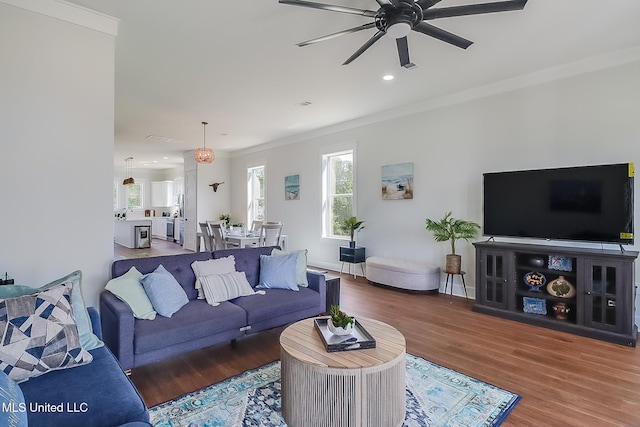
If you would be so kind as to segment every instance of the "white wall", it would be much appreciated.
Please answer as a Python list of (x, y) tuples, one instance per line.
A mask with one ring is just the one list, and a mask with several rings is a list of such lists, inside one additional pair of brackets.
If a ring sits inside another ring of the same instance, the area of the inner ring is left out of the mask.
[[(246, 167), (258, 161), (266, 162), (268, 220), (283, 220), (293, 248), (308, 248), (310, 264), (339, 269), (338, 247), (345, 242), (320, 238), (321, 209), (320, 154), (336, 145), (355, 142), (357, 146), (357, 207), (355, 213), (367, 226), (359, 233), (358, 243), (367, 248), (367, 256), (380, 255), (423, 261), (443, 265), (449, 244), (434, 242), (431, 234), (424, 229), (425, 217), (438, 218), (451, 209), (455, 216), (482, 223), (482, 172), (640, 161), (640, 124), (637, 105), (640, 98), (640, 61), (628, 64), (498, 94), (355, 128), (300, 140), (300, 144), (272, 145), (270, 149), (241, 152), (232, 159), (232, 212), (239, 215), (246, 210)], [(382, 200), (380, 194), (381, 165), (414, 162), (414, 200)], [(474, 295), (475, 255), (471, 245), (461, 241), (459, 245), (467, 274), (467, 285)], [(300, 173), (301, 201), (284, 200), (283, 176)], [(640, 228), (640, 207), (636, 201), (636, 223)], [(637, 237), (637, 246), (628, 249), (639, 250), (640, 241)]]
[[(113, 256), (112, 202), (110, 197), (113, 175), (114, 107), (114, 35), (93, 30), (0, 2), (0, 122), (0, 196), (3, 207), (0, 250), (0, 271), (9, 273), (18, 284), (40, 286), (78, 269), (83, 271), (84, 298), (89, 304), (96, 305), (98, 292), (105, 286)], [(55, 2), (55, 8), (69, 9), (66, 4)], [(76, 11), (80, 19), (90, 12)]]
[[(216, 152), (216, 158), (213, 164), (199, 164), (197, 167), (197, 195), (198, 199), (197, 203), (197, 216), (199, 222), (211, 221), (215, 221), (219, 220), (219, 216), (230, 212), (230, 200), (231, 196), (230, 175), (230, 158), (220, 153)], [(215, 193), (210, 185), (215, 182), (224, 182)], [(234, 223), (242, 220), (236, 216), (231, 216)]]

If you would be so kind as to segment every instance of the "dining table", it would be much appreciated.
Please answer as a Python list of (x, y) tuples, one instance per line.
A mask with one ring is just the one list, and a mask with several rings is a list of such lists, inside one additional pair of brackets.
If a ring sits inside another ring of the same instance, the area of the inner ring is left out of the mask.
[[(259, 233), (251, 232), (244, 232), (230, 231), (226, 233), (226, 239), (228, 243), (239, 248), (244, 248), (248, 245), (259, 244)], [(288, 235), (282, 234), (280, 237), (279, 246), (286, 251), (288, 244)], [(198, 231), (196, 242), (196, 251), (200, 253), (202, 233)]]

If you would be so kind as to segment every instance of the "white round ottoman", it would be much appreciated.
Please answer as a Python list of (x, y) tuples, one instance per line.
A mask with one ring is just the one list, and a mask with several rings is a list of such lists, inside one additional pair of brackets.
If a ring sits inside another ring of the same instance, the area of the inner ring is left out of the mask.
[(440, 286), (440, 267), (434, 266), (427, 263), (393, 258), (381, 257), (372, 256), (366, 259), (366, 278), (370, 282), (412, 291), (437, 291)]

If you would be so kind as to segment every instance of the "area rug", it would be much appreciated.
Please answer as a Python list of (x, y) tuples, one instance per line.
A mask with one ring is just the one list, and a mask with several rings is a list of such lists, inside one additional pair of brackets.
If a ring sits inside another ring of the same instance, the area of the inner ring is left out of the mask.
[[(446, 426), (467, 427), (500, 425), (519, 400), (520, 396), (407, 353), (406, 359), (407, 379), (406, 397), (407, 401), (407, 411), (404, 427), (427, 427)], [(151, 423), (157, 427), (173, 427), (254, 426), (264, 427), (287, 426), (280, 413), (280, 362), (272, 363), (154, 407), (150, 409)]]

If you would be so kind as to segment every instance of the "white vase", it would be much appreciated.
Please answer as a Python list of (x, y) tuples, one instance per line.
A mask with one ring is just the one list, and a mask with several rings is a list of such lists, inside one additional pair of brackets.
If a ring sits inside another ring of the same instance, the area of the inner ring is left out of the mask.
[(327, 322), (327, 325), (328, 329), (332, 334), (337, 335), (348, 335), (352, 333), (353, 329), (353, 324), (351, 323), (349, 324), (345, 327), (339, 327), (334, 325), (331, 318), (329, 318)]

